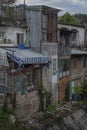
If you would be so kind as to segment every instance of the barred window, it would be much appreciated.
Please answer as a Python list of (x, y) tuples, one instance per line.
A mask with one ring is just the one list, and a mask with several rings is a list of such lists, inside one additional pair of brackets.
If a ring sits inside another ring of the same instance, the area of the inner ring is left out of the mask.
[(59, 66), (59, 77), (61, 78), (67, 76), (69, 76), (70, 72), (70, 60), (63, 60), (65, 61), (61, 60)]

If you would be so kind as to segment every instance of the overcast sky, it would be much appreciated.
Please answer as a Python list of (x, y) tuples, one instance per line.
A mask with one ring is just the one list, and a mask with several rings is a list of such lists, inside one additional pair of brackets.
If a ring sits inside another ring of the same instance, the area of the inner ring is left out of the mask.
[[(73, 14), (78, 13), (83, 13), (87, 14), (87, 0), (25, 0), (26, 2), (26, 4), (33, 5), (46, 5), (60, 9), (65, 10), (61, 12), (60, 11), (59, 15), (64, 14), (62, 13), (68, 12)], [(24, 0), (17, 0), (21, 2), (18, 3), (23, 3)]]

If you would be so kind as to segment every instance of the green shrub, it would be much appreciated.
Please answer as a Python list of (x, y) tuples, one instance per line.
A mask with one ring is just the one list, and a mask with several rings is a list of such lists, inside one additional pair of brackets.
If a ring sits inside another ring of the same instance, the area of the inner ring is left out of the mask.
[(38, 130), (38, 127), (36, 125), (32, 125), (27, 129), (30, 130)]
[(46, 110), (46, 111), (51, 112), (58, 110), (56, 108), (56, 104), (51, 104), (53, 105), (49, 105), (47, 109)]

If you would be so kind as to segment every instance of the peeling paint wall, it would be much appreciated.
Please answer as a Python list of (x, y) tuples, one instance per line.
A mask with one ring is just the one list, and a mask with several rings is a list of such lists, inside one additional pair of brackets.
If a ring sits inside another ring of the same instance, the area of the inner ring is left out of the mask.
[(73, 42), (75, 42), (76, 45), (82, 47), (84, 46), (84, 42), (85, 34), (85, 28), (84, 27), (71, 25), (58, 24), (58, 28), (60, 29), (61, 28), (66, 28), (71, 31), (75, 31), (77, 33), (76, 40), (77, 41), (73, 41), (72, 40), (72, 44), (73, 46)]
[(29, 33), (29, 37), (30, 41), (29, 39), (30, 42), (30, 46), (36, 50), (38, 50), (39, 52), (40, 48), (41, 44), (40, 46), (41, 40), (41, 11), (26, 11), (26, 15), (27, 19), (26, 18), (27, 21)]
[(4, 32), (4, 37), (1, 37), (0, 40), (1, 41), (0, 44), (3, 44), (5, 37), (7, 40), (8, 41), (9, 39), (10, 42), (7, 42), (11, 44), (17, 45), (17, 33), (21, 33), (19, 34), (23, 33), (24, 35), (24, 43), (26, 40), (26, 29), (22, 28), (14, 27), (8, 27), (10, 26), (6, 27), (8, 26), (4, 27), (1, 26), (0, 28), (0, 32)]
[(19, 91), (19, 93), (17, 93), (16, 100), (16, 105), (17, 103), (16, 108), (16, 114), (21, 118), (26, 118), (24, 117), (28, 118), (27, 117), (32, 115), (33, 114), (38, 111), (39, 105), (39, 97), (37, 93), (37, 91), (33, 91), (33, 92), (28, 93), (24, 95), (21, 95)]
[(42, 53), (46, 56), (48, 56), (50, 62), (48, 66), (46, 67), (44, 67), (43, 72), (43, 82), (46, 89), (47, 90), (51, 92), (53, 96), (52, 98), (53, 102), (58, 102), (58, 54), (57, 56), (58, 52), (57, 43), (54, 42), (50, 43), (52, 42), (48, 43), (45, 43), (45, 41), (42, 45)]

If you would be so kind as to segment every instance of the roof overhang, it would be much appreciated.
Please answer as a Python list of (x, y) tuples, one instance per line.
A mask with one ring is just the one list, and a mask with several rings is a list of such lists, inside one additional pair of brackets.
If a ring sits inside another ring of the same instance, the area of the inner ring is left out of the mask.
[(71, 51), (71, 55), (87, 55), (87, 51), (77, 50), (72, 49)]
[(48, 58), (45, 56), (39, 53), (35, 52), (30, 49), (26, 49), (12, 48), (8, 48), (7, 52), (7, 56), (16, 62), (16, 63), (20, 65), (33, 64), (47, 64), (48, 62)]

